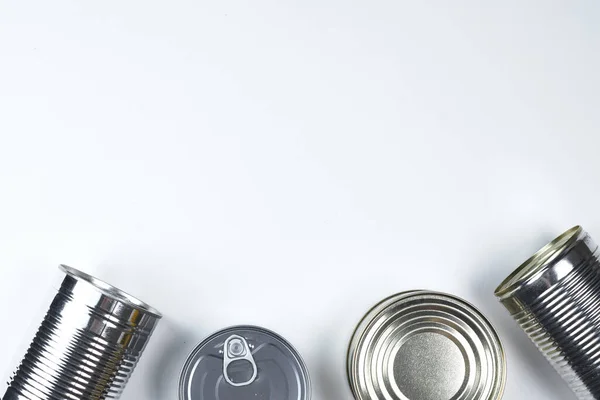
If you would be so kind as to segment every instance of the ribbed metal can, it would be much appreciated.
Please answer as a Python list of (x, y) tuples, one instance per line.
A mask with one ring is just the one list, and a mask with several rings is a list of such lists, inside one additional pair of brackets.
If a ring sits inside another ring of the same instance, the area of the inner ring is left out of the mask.
[(496, 295), (518, 323), (567, 383), (580, 400), (600, 400), (600, 251), (589, 235), (579, 225), (562, 234), (535, 254), (510, 275), (495, 291)]
[(21, 363), (9, 382), (9, 386), (2, 399), (6, 400), (89, 400), (118, 399), (130, 377), (161, 315), (153, 308), (117, 288), (75, 269), (62, 265), (62, 269), (66, 275), (35, 337)]

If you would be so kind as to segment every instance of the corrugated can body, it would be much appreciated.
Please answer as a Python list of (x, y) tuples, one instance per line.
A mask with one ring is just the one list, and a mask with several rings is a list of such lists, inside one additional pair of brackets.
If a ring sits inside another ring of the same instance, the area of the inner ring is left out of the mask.
[(56, 399), (85, 400), (118, 399), (134, 369), (160, 317), (156, 310), (131, 296), (86, 274), (66, 266), (61, 266), (66, 276), (45, 317), (28, 351), (10, 382), (3, 400), (52, 400)]
[(523, 264), (497, 288), (496, 294), (518, 323), (581, 400), (600, 400), (600, 251), (591, 238), (581, 227), (577, 226), (566, 232), (543, 248)]

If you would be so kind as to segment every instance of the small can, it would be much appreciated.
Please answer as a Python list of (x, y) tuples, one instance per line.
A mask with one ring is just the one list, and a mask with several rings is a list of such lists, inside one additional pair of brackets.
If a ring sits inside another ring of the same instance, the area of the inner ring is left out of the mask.
[(416, 290), (393, 295), (374, 306), (363, 318), (357, 327), (350, 341), (347, 360), (347, 370), (350, 387), (356, 400), (500, 400), (503, 394), (506, 376), (506, 368), (504, 351), (498, 335), (485, 317), (474, 307), (458, 297), (432, 291)]
[(305, 364), (299, 354), (284, 338), (269, 330), (254, 326), (235, 326), (216, 332), (199, 344), (187, 359), (180, 378), (179, 393), (179, 400), (310, 400), (311, 388), (308, 372)]
[(495, 294), (517, 322), (568, 384), (578, 398), (582, 400), (600, 400), (600, 249), (587, 232), (579, 226), (575, 226), (558, 237), (533, 255), (504, 280), (496, 290)]

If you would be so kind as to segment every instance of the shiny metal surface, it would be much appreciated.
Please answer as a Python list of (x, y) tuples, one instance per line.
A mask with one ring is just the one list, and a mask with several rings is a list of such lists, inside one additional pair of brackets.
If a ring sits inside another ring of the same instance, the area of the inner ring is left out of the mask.
[(61, 266), (66, 275), (27, 353), (9, 383), (3, 400), (87, 400), (118, 399), (133, 371), (161, 315), (153, 308), (122, 291), (73, 268)]
[(187, 359), (181, 374), (179, 389), (179, 400), (310, 400), (311, 394), (310, 380), (306, 366), (298, 353), (285, 339), (273, 332), (263, 328), (252, 326), (235, 326), (215, 333), (198, 345)]
[(430, 291), (412, 291), (400, 293), (385, 299), (368, 312), (358, 326), (349, 345), (347, 369), (351, 390), (357, 400), (497, 400), (502, 397), (506, 373), (504, 352), (500, 340), (490, 323), (470, 304), (454, 296)]
[(578, 225), (561, 235), (539, 251), (516, 270), (496, 289), (495, 294), (558, 372), (567, 382), (580, 400), (600, 400), (600, 251), (589, 235)]

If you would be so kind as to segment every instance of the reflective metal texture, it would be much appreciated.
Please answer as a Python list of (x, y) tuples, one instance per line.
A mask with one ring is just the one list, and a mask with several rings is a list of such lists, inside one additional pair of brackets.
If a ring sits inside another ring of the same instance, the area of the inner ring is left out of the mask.
[(11, 380), (9, 388), (3, 397), (4, 400), (87, 400), (118, 399), (133, 371), (161, 315), (156, 310), (124, 292), (73, 268), (61, 266), (66, 275), (28, 351)]
[(348, 353), (347, 370), (351, 390), (357, 400), (499, 400), (503, 393), (506, 373), (504, 352), (500, 341), (494, 329), (481, 313), (468, 303), (454, 296), (430, 291), (411, 291), (397, 294), (382, 301), (369, 311), (358, 326), (351, 340)]
[(186, 362), (181, 375), (179, 393), (179, 400), (310, 400), (311, 388), (307, 369), (299, 354), (285, 339), (271, 331), (256, 326), (235, 326), (215, 333), (198, 345)]
[(573, 390), (578, 398), (582, 400), (600, 399), (600, 254), (598, 247), (581, 227), (577, 226), (564, 233), (539, 251), (516, 270), (494, 292), (514, 318)]

